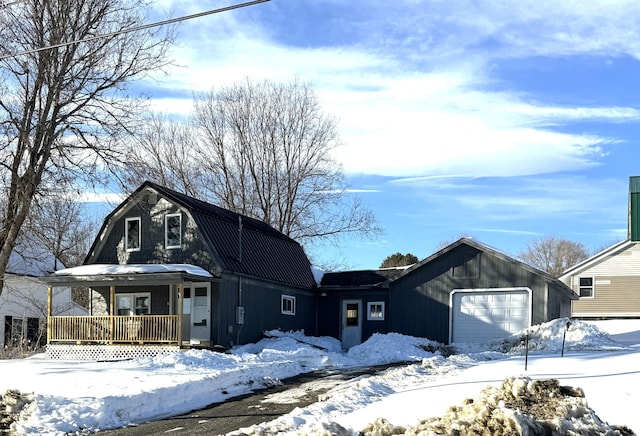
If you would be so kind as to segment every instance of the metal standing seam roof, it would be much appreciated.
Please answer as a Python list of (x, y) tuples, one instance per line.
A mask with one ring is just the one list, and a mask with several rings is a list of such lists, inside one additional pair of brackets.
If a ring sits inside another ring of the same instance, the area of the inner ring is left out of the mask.
[[(193, 217), (199, 230), (210, 246), (215, 249), (222, 267), (225, 270), (310, 289), (315, 284), (310, 263), (300, 244), (262, 221), (230, 211), (150, 182), (145, 182), (140, 189), (148, 186), (169, 199), (187, 209)], [(241, 221), (242, 231), (238, 228)]]
[(392, 280), (400, 275), (404, 271), (401, 269), (381, 269), (379, 270), (364, 270), (352, 271), (334, 272), (324, 273), (321, 283), (321, 287), (351, 287), (374, 286), (379, 286), (390, 280)]

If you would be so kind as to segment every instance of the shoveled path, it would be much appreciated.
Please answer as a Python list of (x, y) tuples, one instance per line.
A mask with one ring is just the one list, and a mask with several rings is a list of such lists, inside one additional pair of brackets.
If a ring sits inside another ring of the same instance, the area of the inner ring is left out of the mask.
[[(320, 396), (337, 385), (362, 375), (375, 374), (393, 366), (400, 366), (408, 363), (343, 370), (323, 370), (304, 374), (282, 381), (282, 385), (270, 387), (250, 394), (230, 399), (223, 403), (212, 404), (206, 408), (183, 415), (152, 422), (111, 430), (100, 431), (98, 435), (141, 436), (166, 434), (175, 435), (221, 435), (249, 426), (273, 420), (280, 416), (288, 413), (297, 407), (305, 407), (318, 401)], [(280, 395), (295, 399), (290, 402), (272, 401), (273, 397)]]

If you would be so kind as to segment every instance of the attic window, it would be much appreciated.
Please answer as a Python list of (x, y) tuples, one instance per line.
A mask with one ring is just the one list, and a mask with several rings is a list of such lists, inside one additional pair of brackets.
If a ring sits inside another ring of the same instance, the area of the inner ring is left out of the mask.
[(125, 218), (125, 247), (126, 251), (139, 251), (141, 244), (141, 221), (139, 217), (137, 218)]
[(181, 247), (181, 214), (170, 214), (165, 216), (165, 247), (168, 249)]
[(594, 298), (594, 277), (579, 277), (579, 296), (582, 298)]

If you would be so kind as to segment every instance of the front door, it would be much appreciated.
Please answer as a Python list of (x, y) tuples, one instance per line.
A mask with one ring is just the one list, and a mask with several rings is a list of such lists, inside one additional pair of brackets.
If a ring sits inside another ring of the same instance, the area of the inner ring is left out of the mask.
[(210, 283), (192, 283), (190, 291), (190, 337), (191, 343), (198, 344), (204, 344), (210, 342), (211, 324), (211, 300)]
[(362, 322), (362, 315), (361, 311), (362, 307), (362, 300), (343, 300), (342, 309), (342, 347), (348, 349), (355, 345), (361, 344)]

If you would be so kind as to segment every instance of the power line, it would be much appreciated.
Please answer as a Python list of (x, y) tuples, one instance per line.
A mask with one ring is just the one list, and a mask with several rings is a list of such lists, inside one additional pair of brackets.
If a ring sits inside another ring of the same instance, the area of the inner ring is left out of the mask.
[[(5, 59), (17, 57), (22, 55), (31, 54), (51, 49), (94, 40), (147, 29), (160, 26), (197, 18), (218, 13), (229, 11), (270, 1), (271, 0), (255, 0), (220, 8), (214, 9), (194, 14), (148, 24), (105, 34), (98, 35), (68, 42), (47, 46), (35, 49), (28, 50), (8, 55), (0, 56), (0, 61)], [(0, 5), (6, 6), (13, 3), (6, 4), (0, 3)]]

